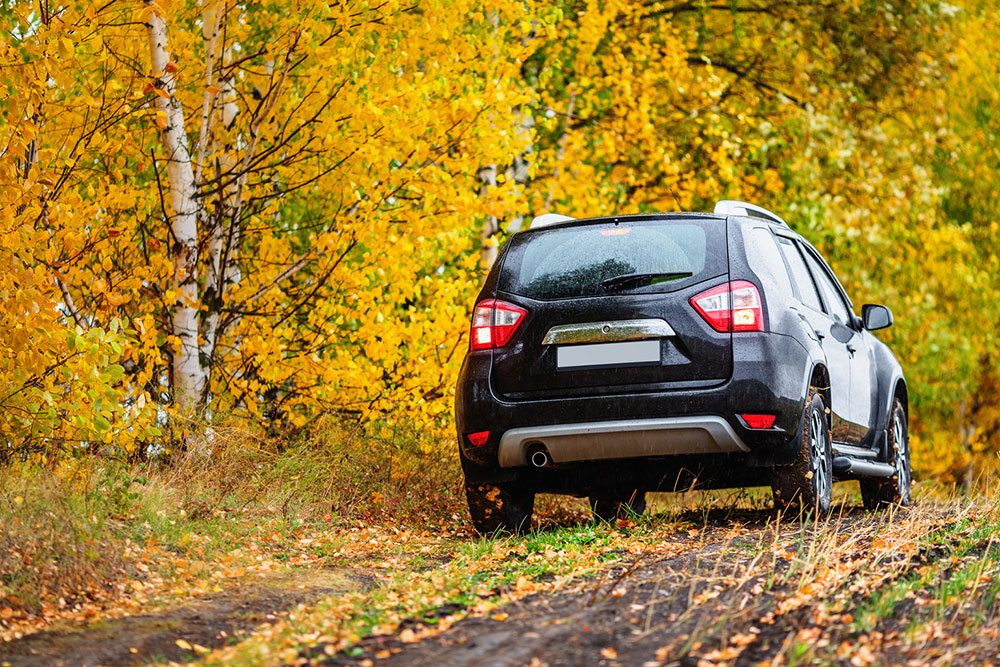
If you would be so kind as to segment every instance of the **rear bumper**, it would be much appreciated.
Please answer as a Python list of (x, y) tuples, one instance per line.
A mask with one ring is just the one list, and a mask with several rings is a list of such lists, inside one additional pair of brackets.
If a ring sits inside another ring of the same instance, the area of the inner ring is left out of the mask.
[(544, 447), (555, 464), (583, 461), (667, 456), (686, 454), (715, 454), (733, 452), (750, 452), (749, 448), (725, 419), (715, 416), (624, 420), (515, 428), (504, 432), (499, 443), (498, 462), (504, 468), (528, 465), (528, 454), (536, 447)]
[[(794, 438), (801, 426), (802, 410), (810, 370), (808, 353), (794, 338), (776, 334), (746, 334), (734, 337), (732, 378), (722, 384), (708, 388), (636, 393), (606, 393), (590, 396), (557, 396), (515, 401), (503, 400), (490, 388), (491, 351), (468, 354), (460, 372), (455, 405), (460, 455), (467, 478), (498, 481), (514, 479), (525, 470), (524, 449), (535, 439), (545, 444), (557, 465), (536, 471), (550, 476), (589, 460), (605, 462), (598, 465), (609, 470), (613, 459), (638, 463), (648, 461), (650, 467), (695, 458), (725, 462), (725, 468), (764, 466), (791, 462), (797, 448)], [(749, 430), (735, 415), (746, 413), (777, 415), (773, 430)], [(473, 447), (465, 435), (489, 430), (489, 437), (483, 446)], [(620, 424), (645, 424), (618, 434)]]

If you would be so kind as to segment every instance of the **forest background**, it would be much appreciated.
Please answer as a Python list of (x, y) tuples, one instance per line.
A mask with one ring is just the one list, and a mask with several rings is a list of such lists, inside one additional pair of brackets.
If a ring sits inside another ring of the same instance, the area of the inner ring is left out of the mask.
[(994, 470), (1000, 450), (998, 208), (1000, 204), (1000, 19), (992, 2), (735, 0), (477, 3), (466, 0), (74, 2), (4, 2), (0, 19), (0, 462), (30, 461), (59, 470), (96, 457), (136, 461), (166, 456), (233, 423), (255, 436), (288, 443), (336, 424), (388, 442), (401, 430), (417, 434), (417, 453), (432, 457), (453, 450), (452, 386), (468, 342), (470, 305), (496, 248), (528, 218), (545, 210), (580, 216), (648, 211), (709, 210), (717, 199), (744, 199), (773, 209), (824, 252), (855, 302), (890, 305), (896, 324), (881, 336), (897, 352), (909, 379), (915, 476), (968, 485)]

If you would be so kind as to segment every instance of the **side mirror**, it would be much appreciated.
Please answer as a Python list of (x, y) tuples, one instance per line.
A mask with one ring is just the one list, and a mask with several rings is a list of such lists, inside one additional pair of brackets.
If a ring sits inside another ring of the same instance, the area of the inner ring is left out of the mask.
[(874, 304), (866, 304), (862, 306), (862, 319), (864, 328), (870, 331), (886, 328), (893, 324), (893, 317), (890, 309), (884, 305)]

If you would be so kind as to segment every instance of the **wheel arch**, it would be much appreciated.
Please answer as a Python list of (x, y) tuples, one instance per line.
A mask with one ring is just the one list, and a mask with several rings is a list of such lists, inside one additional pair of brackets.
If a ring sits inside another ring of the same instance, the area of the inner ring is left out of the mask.
[(828, 428), (832, 425), (830, 406), (831, 406), (831, 385), (829, 371), (822, 362), (814, 364), (810, 374), (806, 398), (808, 398), (808, 387), (814, 387), (818, 388), (822, 397), (826, 411), (825, 416)]
[[(895, 380), (892, 398), (899, 398), (902, 404), (908, 420), (909, 416), (908, 391), (904, 377), (899, 377)], [(890, 409), (891, 407), (891, 399), (890, 401)]]

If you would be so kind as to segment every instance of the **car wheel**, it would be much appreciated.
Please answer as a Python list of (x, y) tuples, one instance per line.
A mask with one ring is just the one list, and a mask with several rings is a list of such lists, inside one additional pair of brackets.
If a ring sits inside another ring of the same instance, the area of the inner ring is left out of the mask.
[(821, 393), (814, 387), (810, 387), (805, 413), (802, 440), (797, 458), (792, 465), (776, 467), (772, 472), (772, 488), (775, 504), (780, 510), (799, 504), (806, 512), (828, 513), (831, 505), (833, 476), (831, 439), (826, 414), (826, 408)]
[(645, 510), (646, 504), (645, 491), (634, 489), (629, 491), (612, 494), (592, 495), (589, 499), (590, 505), (596, 521), (612, 522), (618, 519), (624, 519), (642, 514)]
[(906, 506), (911, 502), (910, 490), (911, 482), (910, 457), (906, 411), (900, 399), (895, 397), (888, 421), (888, 435), (887, 462), (894, 466), (895, 472), (891, 478), (871, 479), (860, 480), (860, 485), (863, 503), (866, 508), (872, 510), (883, 508), (895, 504)]
[(466, 482), (466, 492), (470, 514), (475, 528), (482, 536), (504, 531), (516, 534), (522, 534), (530, 529), (535, 493), (519, 486), (511, 484), (494, 484), (490, 483), (476, 484)]

